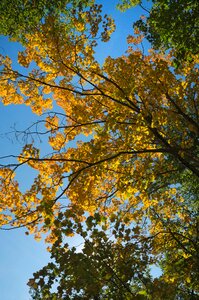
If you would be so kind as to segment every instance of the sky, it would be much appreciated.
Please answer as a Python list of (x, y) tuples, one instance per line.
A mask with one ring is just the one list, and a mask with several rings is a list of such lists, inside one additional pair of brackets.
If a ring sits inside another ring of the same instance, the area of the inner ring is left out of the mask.
[[(46, 250), (46, 246), (43, 241), (38, 242), (34, 240), (32, 236), (26, 236), (23, 229), (15, 229), (17, 230), (4, 231), (0, 230), (0, 290), (0, 299), (5, 300), (26, 300), (30, 299), (28, 288), (26, 284), (28, 280), (32, 276), (33, 272), (37, 271), (49, 261), (49, 254)], [(125, 13), (121, 13), (114, 8), (115, 1), (98, 1), (96, 2), (104, 4), (104, 12), (113, 16), (116, 22), (116, 32), (113, 34), (110, 42), (101, 44), (97, 48), (96, 58), (102, 63), (104, 59), (108, 54), (114, 57), (118, 56), (124, 53), (127, 48), (126, 39), (127, 35), (133, 33), (132, 25), (133, 21), (137, 20), (144, 13), (141, 8), (136, 8), (129, 10)], [(19, 153), (23, 145), (16, 140), (13, 134), (7, 133), (12, 132), (14, 127), (21, 129), (25, 129), (36, 120), (36, 116), (32, 114), (31, 109), (23, 105), (13, 105), (5, 106), (0, 102), (0, 156)], [(18, 68), (17, 63), (17, 52), (23, 49), (18, 43), (10, 42), (6, 37), (0, 36), (0, 52), (4, 55), (6, 54), (12, 58), (14, 67)], [(23, 190), (31, 183), (31, 174), (24, 169), (20, 174), (20, 180)], [(79, 241), (73, 240), (73, 245), (78, 245)]]

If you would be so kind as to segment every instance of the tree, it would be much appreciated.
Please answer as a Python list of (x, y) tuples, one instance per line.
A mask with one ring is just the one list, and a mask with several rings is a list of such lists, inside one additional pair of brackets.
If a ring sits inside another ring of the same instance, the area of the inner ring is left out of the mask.
[[(14, 162), (2, 164), (1, 173), (1, 226), (27, 227), (27, 233), (34, 233), (36, 238), (40, 238), (41, 233), (48, 233), (46, 241), (53, 244), (51, 251), (55, 263), (48, 265), (29, 283), (36, 291), (34, 297), (52, 297), (78, 297), (85, 300), (88, 296), (97, 299), (105, 297), (107, 293), (117, 300), (118, 287), (122, 290), (125, 300), (132, 296), (142, 299), (155, 295), (156, 299), (164, 299), (161, 293), (169, 287), (173, 299), (197, 297), (199, 291), (196, 268), (198, 261), (198, 227), (197, 214), (193, 210), (187, 197), (179, 186), (183, 184), (183, 176), (187, 171), (198, 184), (199, 170), (198, 147), (199, 120), (198, 111), (198, 55), (194, 56), (192, 62), (184, 62), (178, 70), (174, 68), (171, 54), (164, 55), (152, 50), (145, 56), (135, 45), (142, 38), (128, 37), (129, 48), (126, 55), (116, 58), (107, 57), (102, 67), (95, 59), (94, 51), (98, 37), (106, 41), (114, 27), (111, 19), (107, 16), (103, 31), (99, 35), (101, 7), (95, 6), (91, 11), (81, 13), (86, 22), (82, 25), (79, 19), (74, 19), (76, 26), (70, 38), (64, 22), (58, 22), (53, 18), (48, 19), (34, 35), (26, 35), (26, 49), (18, 55), (19, 63), (24, 67), (28, 67), (32, 61), (37, 66), (23, 74), (12, 68), (11, 61), (8, 57), (2, 57), (1, 76), (1, 95), (4, 105), (12, 103), (29, 105), (35, 113), (44, 118), (24, 132), (27, 136), (46, 135), (53, 152), (42, 156), (39, 147), (30, 141), (26, 144)], [(37, 172), (32, 186), (25, 192), (20, 191), (19, 185), (14, 176), (25, 164)], [(66, 246), (62, 238), (79, 233), (85, 240), (83, 253), (77, 253), (72, 249), (65, 253)], [(162, 265), (163, 273), (160, 279), (152, 280), (147, 270), (153, 262)], [(49, 294), (55, 278), (58, 277), (59, 290), (57, 295)], [(77, 261), (86, 277), (84, 282), (78, 276), (76, 266)], [(63, 111), (54, 112), (52, 98)], [(98, 268), (97, 279), (93, 278), (93, 270), (96, 264)], [(109, 238), (107, 231), (113, 227), (113, 240)], [(65, 259), (68, 269), (61, 268)], [(121, 253), (121, 259), (116, 260), (116, 253)], [(74, 147), (70, 146), (69, 141), (77, 142)], [(88, 236), (83, 226), (87, 226), (89, 231)], [(125, 270), (126, 260), (131, 262)], [(89, 262), (90, 268), (84, 270)]]
[[(140, 29), (155, 49), (161, 49), (165, 50), (170, 48), (175, 49), (175, 60), (178, 66), (183, 60), (191, 60), (193, 54), (198, 54), (199, 50), (198, 43), (199, 45), (199, 17), (198, 19), (199, 11), (199, 4), (197, 0), (191, 0), (193, 1), (185, 0), (178, 1), (172, 0), (154, 0), (152, 7), (147, 13), (147, 17), (143, 18), (143, 17), (134, 24), (134, 26)], [(132, 1), (122, 1), (119, 7), (120, 9), (124, 10), (133, 6), (139, 4), (144, 8), (144, 12), (148, 11), (143, 7), (143, 1)]]

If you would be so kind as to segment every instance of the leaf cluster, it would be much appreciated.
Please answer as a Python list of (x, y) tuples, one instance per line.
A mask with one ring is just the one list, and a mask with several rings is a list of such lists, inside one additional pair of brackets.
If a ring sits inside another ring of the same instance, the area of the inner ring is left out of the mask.
[(145, 8), (145, 1), (124, 1), (118, 6), (122, 11), (139, 4), (143, 9), (144, 13), (148, 12), (145, 17), (142, 16), (139, 20), (134, 23), (134, 27), (141, 31), (156, 50), (162, 50), (175, 49), (175, 60), (176, 66), (180, 66), (183, 61), (191, 61), (194, 55), (199, 53), (199, 5), (197, 0), (182, 0), (178, 1), (172, 0), (152, 0), (152, 6), (149, 10)]
[(5, 35), (17, 40), (25, 42), (25, 34), (33, 32), (40, 27), (42, 23), (44, 23), (46, 18), (50, 17), (60, 18), (61, 14), (66, 14), (70, 20), (72, 11), (74, 8), (79, 9), (89, 6), (93, 3), (93, 1), (87, 0), (81, 1), (77, 0), (67, 1), (69, 0), (60, 1), (54, 0), (50, 1), (44, 0), (40, 0), (36, 1), (32, 0), (24, 1), (26, 0), (15, 0), (17, 1), (2, 0), (0, 4), (1, 19), (0, 28), (0, 34)]

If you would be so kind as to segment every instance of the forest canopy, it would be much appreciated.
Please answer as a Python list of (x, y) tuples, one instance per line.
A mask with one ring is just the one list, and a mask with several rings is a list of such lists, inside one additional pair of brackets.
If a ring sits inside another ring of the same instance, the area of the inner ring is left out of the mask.
[[(44, 236), (49, 245), (52, 261), (42, 269), (35, 273), (28, 283), (31, 290), (32, 299), (114, 299), (155, 299), (160, 300), (187, 299), (198, 299), (199, 294), (198, 257), (199, 250), (198, 239), (199, 143), (199, 120), (198, 49), (195, 44), (197, 37), (194, 32), (193, 44), (187, 32), (193, 28), (197, 31), (198, 17), (190, 29), (182, 31), (179, 40), (173, 39), (184, 25), (184, 13), (194, 14), (198, 7), (194, 1), (185, 8), (179, 5), (183, 16), (179, 13), (178, 25), (171, 27), (166, 41), (163, 19), (170, 15), (173, 21), (175, 14), (174, 1), (154, 1), (147, 15), (134, 24), (134, 32), (127, 37), (127, 51), (119, 57), (108, 56), (102, 65), (96, 58), (96, 46), (100, 43), (108, 43), (112, 33), (117, 31), (113, 18), (103, 13), (103, 6), (92, 1), (57, 1), (49, 7), (48, 1), (41, 1), (41, 9), (37, 10), (31, 1), (15, 1), (20, 20), (10, 32), (15, 16), (11, 14), (9, 24), (4, 18), (0, 32), (23, 43), (24, 50), (18, 53), (18, 65), (24, 68), (14, 68), (10, 57), (2, 55), (0, 73), (1, 79), (0, 97), (4, 105), (16, 104), (29, 106), (40, 119), (23, 131), (27, 141), (17, 155), (9, 154), (5, 157), (1, 157), (0, 180), (1, 209), (0, 222), (1, 229), (26, 227), (26, 234), (33, 234), (38, 241)], [(35, 176), (32, 185), (25, 191), (20, 188), (17, 175), (24, 166), (34, 171)], [(82, 240), (82, 250), (78, 251), (67, 242), (65, 237), (80, 236)], [(139, 1), (121, 1), (119, 8), (123, 10), (135, 5), (145, 5)], [(35, 137), (45, 140), (50, 152), (43, 154), (42, 145), (35, 141)], [(153, 278), (150, 270), (153, 265), (160, 267), (161, 277)], [(144, 51), (143, 46), (146, 37), (155, 47)], [(33, 10), (26, 18), (30, 6)], [(28, 30), (23, 32), (24, 25)], [(7, 1), (1, 1), (4, 6)]]

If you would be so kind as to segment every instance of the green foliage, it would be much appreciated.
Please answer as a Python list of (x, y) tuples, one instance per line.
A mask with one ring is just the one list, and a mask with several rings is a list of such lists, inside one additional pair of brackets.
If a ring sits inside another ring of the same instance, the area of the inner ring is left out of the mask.
[(120, 0), (118, 4), (117, 3), (117, 8), (121, 11), (123, 12), (129, 8), (133, 7), (131, 6), (135, 6), (139, 4), (140, 4), (141, 0)]
[[(83, 212), (79, 212), (80, 220), (70, 209), (64, 213), (60, 213), (55, 223), (59, 225), (59, 232), (56, 228), (56, 233), (59, 237), (52, 247), (51, 252), (51, 262), (34, 274), (34, 277), (29, 280), (28, 284), (31, 290), (32, 299), (36, 300), (71, 299), (78, 299), (129, 300), (133, 299), (138, 300), (143, 300), (147, 299), (152, 300), (197, 299), (197, 285), (198, 287), (197, 266), (198, 260), (197, 255), (197, 251), (194, 251), (192, 256), (192, 245), (188, 246), (186, 238), (176, 232), (172, 243), (171, 241), (172, 235), (167, 235), (167, 241), (164, 241), (162, 247), (169, 250), (163, 256), (162, 262), (163, 274), (161, 277), (153, 279), (150, 274), (149, 269), (152, 264), (156, 264), (158, 260), (153, 254), (153, 247), (158, 241), (157, 235), (147, 235), (145, 231), (145, 220), (138, 225), (132, 222), (128, 223), (124, 222), (124, 211), (113, 215), (109, 218), (102, 217), (100, 213), (97, 212), (92, 216), (87, 217), (83, 223), (81, 219)], [(68, 227), (82, 239), (82, 243), (77, 248), (73, 247), (71, 249), (66, 242), (65, 231)], [(165, 225), (168, 230), (170, 225), (174, 232), (178, 221)], [(174, 251), (168, 246), (170, 242), (178, 250)], [(187, 255), (183, 254), (183, 247), (190, 251)], [(167, 281), (171, 273), (173, 277), (173, 281)], [(190, 275), (190, 265), (192, 265), (192, 270)], [(107, 225), (111, 221), (111, 228)], [(159, 216), (156, 221), (159, 222)], [(184, 272), (186, 267), (187, 273)], [(76, 207), (76, 214), (78, 210)]]
[[(101, 228), (106, 225), (107, 219), (101, 217), (99, 213), (95, 213), (95, 215), (87, 218), (83, 227), (81, 223), (73, 220), (70, 224), (72, 230), (77, 232), (83, 238), (82, 249), (78, 253), (74, 247), (70, 248), (63, 241), (65, 236), (61, 233), (58, 240), (53, 246), (51, 250), (51, 257), (53, 261), (36, 273), (34, 274), (34, 278), (30, 279), (29, 284), (32, 289), (33, 299), (49, 299), (112, 299), (116, 300), (129, 299), (147, 299), (148, 289), (152, 280), (149, 274), (149, 265), (152, 260), (149, 256), (149, 252), (151, 240), (143, 237), (141, 233), (139, 237), (140, 241), (139, 243), (133, 229), (122, 222), (119, 215), (115, 215), (115, 222), (112, 223), (112, 229), (104, 230)], [(66, 220), (72, 217), (68, 211), (66, 215), (62, 214), (58, 218), (63, 233), (66, 226), (67, 228)], [(54, 286), (54, 292), (51, 291)]]
[(184, 61), (191, 61), (193, 55), (199, 53), (199, 4), (198, 0), (158, 0), (153, 0), (151, 8), (149, 12), (144, 6), (144, 1), (128, 0), (123, 0), (116, 6), (122, 11), (137, 5), (140, 5), (144, 9), (143, 12), (147, 12), (147, 17), (142, 18), (134, 23), (134, 28), (138, 28), (145, 36), (152, 45), (155, 50), (166, 50), (171, 48), (175, 50), (175, 62), (177, 67)]
[(91, 5), (92, 0), (86, 0), (82, 1), (78, 0), (36, 0), (27, 0), (29, 1), (21, 0), (12, 1), (8, 0), (2, 0), (0, 3), (1, 22), (0, 23), (0, 34), (8, 36), (18, 40), (23, 41), (26, 33), (31, 33), (37, 29), (45, 20), (49, 16), (59, 17), (61, 13), (67, 14), (70, 19), (71, 17), (71, 12), (76, 8), (80, 8)]
[(181, 0), (177, 1), (173, 0), (154, 0), (149, 16), (145, 19), (140, 19), (139, 21), (135, 22), (134, 27), (138, 27), (145, 35), (152, 44), (155, 49), (166, 49), (173, 48), (176, 52), (176, 60), (177, 66), (183, 61), (192, 59), (192, 55), (199, 53), (199, 4), (198, 0)]
[(186, 170), (186, 171), (183, 172), (181, 176), (179, 189), (183, 196), (189, 204), (190, 206), (191, 204), (193, 209), (197, 214), (197, 212), (199, 208), (199, 183), (197, 179), (192, 174), (192, 173)]

